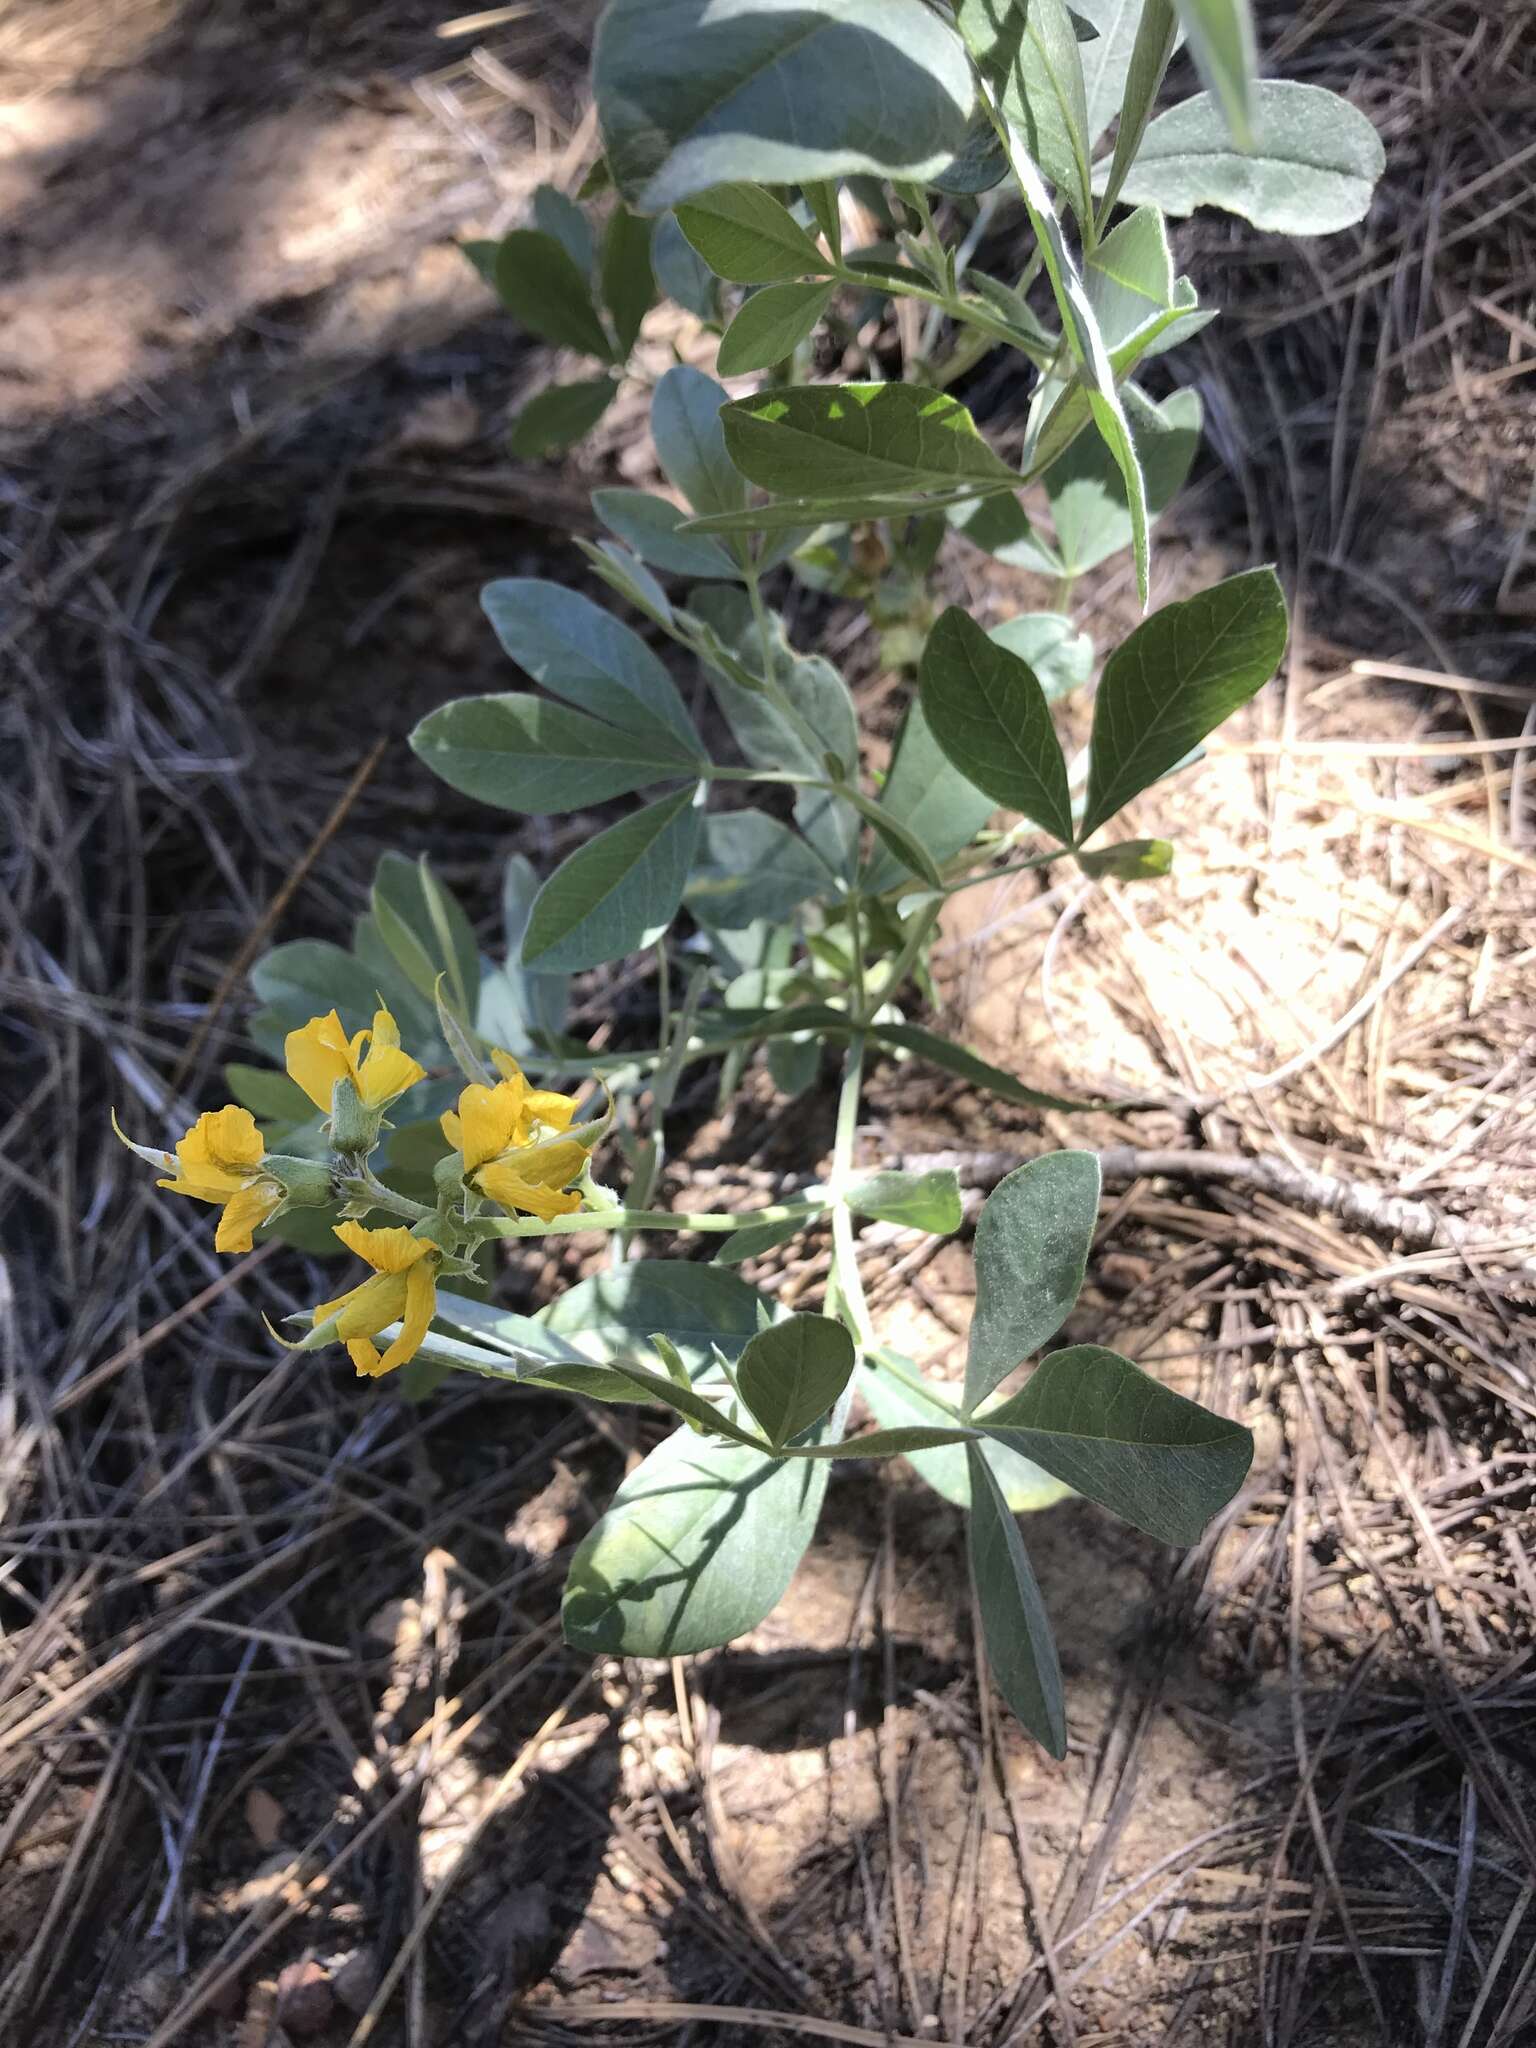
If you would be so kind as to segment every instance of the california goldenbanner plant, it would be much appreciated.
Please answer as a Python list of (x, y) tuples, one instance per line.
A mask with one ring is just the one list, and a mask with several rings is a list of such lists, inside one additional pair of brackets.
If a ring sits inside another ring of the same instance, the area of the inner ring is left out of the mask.
[[(772, 1609), (812, 1536), (832, 1461), (900, 1455), (968, 1514), (971, 1567), (994, 1678), (1027, 1727), (1058, 1757), (1068, 1740), (1059, 1666), (1018, 1516), (1076, 1491), (1166, 1543), (1193, 1543), (1244, 1480), (1249, 1434), (1095, 1344), (1049, 1350), (1078, 1300), (1099, 1209), (1093, 1153), (1046, 1153), (998, 1185), (975, 1230), (976, 1302), (963, 1387), (946, 1386), (879, 1341), (858, 1276), (860, 1219), (949, 1233), (963, 1222), (955, 1175), (858, 1168), (855, 1141), (867, 1065), (881, 1057), (931, 1064), (1009, 1102), (1071, 1114), (1091, 1106), (994, 1067), (921, 1021), (933, 930), (955, 891), (1062, 861), (1103, 883), (1156, 882), (1174, 858), (1166, 839), (1106, 833), (1134, 802), (1155, 827), (1159, 785), (1274, 674), (1286, 645), (1286, 605), (1272, 570), (1255, 567), (1155, 610), (1102, 657), (1066, 610), (1079, 576), (1126, 549), (1147, 609), (1153, 526), (1188, 474), (1201, 431), (1196, 393), (1170, 386), (1160, 358), (1214, 316), (1174, 267), (1165, 218), (1214, 204), (1278, 233), (1326, 233), (1362, 218), (1381, 168), (1380, 144), (1361, 115), (1320, 88), (1258, 79), (1246, 0), (610, 0), (593, 62), (604, 157), (577, 197), (541, 187), (528, 225), (465, 252), (527, 329), (598, 368), (537, 394), (513, 423), (514, 452), (539, 456), (587, 433), (629, 378), (649, 386), (652, 439), (671, 494), (604, 488), (592, 500), (609, 538), (581, 546), (589, 571), (640, 616), (643, 633), (572, 587), (524, 577), (491, 583), (482, 600), (495, 635), (533, 687), (444, 703), (412, 735), (420, 760), (461, 793), (524, 818), (643, 798), (540, 880), (517, 853), (504, 870), (505, 957), (493, 961), (427, 860), (386, 856), (350, 947), (299, 940), (258, 963), (252, 1036), (287, 1069), (229, 1068), (235, 1102), (201, 1116), (170, 1154), (135, 1144), (169, 1189), (218, 1206), (217, 1249), (242, 1253), (263, 1228), (363, 1260), (363, 1277), (294, 1320), (298, 1349), (344, 1344), (356, 1369), (423, 1395), (447, 1371), (672, 1411), (679, 1426), (632, 1473), (573, 1559), (563, 1606), (568, 1639), (593, 1651), (668, 1656), (729, 1642)], [(831, 1051), (842, 1065), (831, 1169), (749, 1214), (654, 1209), (672, 1106), (686, 1070), (710, 1062), (724, 1103), (759, 1057), (786, 1099), (811, 1088)], [(863, 604), (887, 667), (913, 680), (887, 771), (873, 772), (848, 686), (828, 658), (792, 645), (770, 593), (786, 581)], [(573, 1231), (608, 1233), (611, 1262), (530, 1318), (486, 1299), (497, 1244)], [(653, 1042), (591, 1045), (567, 1032), (570, 976), (649, 953), (657, 999)], [(1055, 603), (987, 629), (959, 605), (935, 612), (930, 575), (946, 543), (1050, 578)], [(833, 1247), (825, 1314), (785, 1313), (735, 1268), (794, 1234), (824, 1227)], [(1017, 460), (988, 441), (955, 390), (994, 350), (1014, 351), (1029, 390)], [(654, 375), (630, 358), (659, 286), (690, 318), (688, 356), (714, 349), (719, 382), (690, 359)], [(1051, 708), (1098, 671), (1090, 742), (1077, 760), (1062, 752)], [(1031, 247), (1018, 275), (988, 275), (979, 262), (1007, 208), (1021, 210)], [(1184, 35), (1206, 89), (1158, 113), (1163, 78)], [(715, 1239), (714, 1259), (634, 1257), (644, 1232)], [(701, 678), (713, 703), (701, 727), (658, 645)], [(867, 372), (851, 382), (820, 374), (851, 352)]]

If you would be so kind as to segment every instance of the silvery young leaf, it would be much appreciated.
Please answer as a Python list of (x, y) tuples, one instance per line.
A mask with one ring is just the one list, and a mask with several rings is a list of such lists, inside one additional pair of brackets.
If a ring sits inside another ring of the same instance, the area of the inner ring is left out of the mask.
[(534, 904), (523, 945), (522, 962), (551, 970), (573, 971), (618, 959), (653, 942), (675, 917), (697, 847), (700, 815), (690, 786), (643, 808), (581, 846), (548, 878)]
[(910, 1053), (976, 1087), (1022, 1106), (1053, 1109), (1070, 1113), (1102, 1106), (1089, 1101), (1073, 1100), (1029, 1088), (1015, 1076), (987, 1062), (974, 1053), (921, 1026), (876, 1021), (870, 1035), (888, 1047)]
[(688, 365), (677, 365), (665, 373), (655, 389), (651, 413), (651, 429), (661, 469), (697, 515), (726, 514), (746, 504), (746, 486), (728, 455), (719, 415), (728, 394), (714, 379)]
[(701, 758), (660, 728), (644, 735), (618, 729), (551, 700), (508, 692), (464, 698), (445, 704), (422, 720), (411, 735), (411, 748), (448, 785), (483, 802), (532, 815), (548, 815), (588, 806), (660, 781), (697, 773)]
[(604, 238), (601, 265), (602, 296), (615, 328), (618, 359), (627, 358), (656, 294), (650, 254), (653, 222), (636, 215), (620, 204), (610, 218)]
[(756, 284), (795, 280), (826, 271), (830, 265), (810, 236), (780, 202), (754, 184), (733, 184), (722, 186), (676, 208), (676, 217), (688, 241), (717, 275), (735, 283)]
[(723, 546), (707, 536), (677, 532), (688, 516), (668, 500), (646, 492), (625, 488), (600, 489), (592, 494), (593, 509), (601, 521), (651, 566), (669, 573), (700, 579), (740, 580), (741, 568)]
[(742, 1446), (702, 1438), (683, 1426), (662, 1442), (627, 1479), (573, 1558), (563, 1597), (562, 1618), (566, 1641), (586, 1654), (683, 1655), (718, 1646), (756, 1626), (777, 1605), (814, 1533), (829, 1473), (826, 1462), (780, 1459)]
[[(1124, 72), (1123, 94), (1113, 153), (1106, 179), (1095, 187), (1101, 191), (1099, 220), (1105, 220), (1120, 194), (1124, 179), (1138, 153), (1170, 60), (1182, 34), (1172, 0), (1142, 0)], [(1115, 0), (1123, 9), (1126, 0)]]
[(794, 497), (836, 499), (855, 493), (887, 494), (982, 485), (1006, 488), (1017, 484), (1017, 476), (984, 441), (965, 407), (945, 394), (906, 383), (858, 383), (771, 389), (727, 405), (722, 416), (727, 448), (738, 470), (762, 487)]
[(1249, 0), (1174, 0), (1187, 33), (1198, 70), (1222, 110), (1230, 137), (1237, 150), (1248, 151), (1253, 147), (1255, 77), (1258, 59)]
[(735, 0), (613, 0), (599, 26), (593, 62), (594, 93), (608, 162), (619, 188), (641, 211), (652, 212), (733, 180), (784, 184), (855, 174), (921, 181), (944, 166), (961, 144), (972, 109), (973, 83), (963, 47), (951, 28), (916, 0)]
[(1247, 1429), (1168, 1389), (1117, 1353), (1085, 1344), (1046, 1357), (1016, 1396), (978, 1420), (979, 1427), (1039, 1462), (1085, 1496), (1161, 1541), (1180, 1546), (1196, 1542), (1207, 1523), (1237, 1492), (1252, 1460), (1253, 1440)]
[(1084, 75), (1090, 145), (1097, 142), (1120, 112), (1132, 67), (1132, 55), (1142, 19), (1150, 6), (1164, 6), (1173, 19), (1170, 0), (1079, 0), (1082, 8), (1099, 30), (1095, 40), (1081, 49), (1080, 56)]
[(526, 460), (565, 450), (591, 430), (609, 406), (618, 389), (617, 381), (608, 374), (589, 380), (550, 386), (527, 401), (512, 421), (508, 444), (512, 453)]
[[(1056, 529), (1057, 547), (1064, 573), (1077, 576), (1131, 544), (1133, 531), (1121, 471), (1097, 435), (1080, 435), (1045, 473), (1044, 481)], [(1199, 444), (1202, 416), (1200, 395), (1192, 388), (1174, 392), (1159, 406), (1134, 386), (1125, 386), (1121, 396), (1142, 469), (1149, 526), (1163, 511), (1184, 484)]]
[(977, 1228), (975, 1246), (976, 1306), (971, 1326), (965, 1384), (965, 1410), (972, 1411), (1003, 1379), (1060, 1330), (1081, 1289), (1097, 1218), (1101, 1176), (1096, 1154), (1063, 1150), (1041, 1156), (1008, 1175), (987, 1198)]
[(924, 714), (937, 742), (960, 773), (995, 802), (1024, 815), (1067, 845), (1073, 840), (1072, 810), (1066, 765), (1041, 685), (1026, 661), (995, 641), (958, 605), (945, 611), (927, 639), (920, 666), (920, 692)]
[(1049, 1753), (1058, 1759), (1066, 1755), (1067, 1735), (1060, 1668), (1049, 1620), (1019, 1529), (987, 1461), (974, 1443), (966, 1446), (971, 1495), (968, 1535), (971, 1570), (989, 1662), (1000, 1692), (1013, 1712)]
[(953, 1168), (935, 1169), (920, 1173), (892, 1169), (873, 1174), (847, 1189), (845, 1199), (849, 1208), (859, 1215), (938, 1235), (949, 1235), (961, 1227), (963, 1211), (957, 1174)]
[(635, 632), (580, 593), (541, 579), (508, 578), (491, 582), (481, 591), (481, 604), (506, 654), (533, 679), (577, 707), (649, 740), (670, 734), (695, 754), (699, 747), (698, 736), (666, 669)]
[(1284, 597), (1274, 569), (1263, 568), (1241, 573), (1152, 615), (1109, 657), (1096, 695), (1085, 811), (1080, 835), (1083, 840), (1184, 756), (1273, 675), (1284, 651), (1288, 624)]
[(721, 374), (731, 376), (770, 367), (788, 357), (816, 329), (835, 287), (831, 284), (780, 283), (769, 285), (747, 298), (730, 324), (720, 344), (717, 360)]
[(958, 0), (955, 19), (980, 71), (1000, 100), (1005, 114), (1018, 129), (1032, 157), (1080, 221), (1092, 216), (1086, 97), (1076, 29), (1064, 0)]
[[(894, 1354), (897, 1363), (906, 1367), (909, 1378), (897, 1379), (875, 1365), (861, 1367), (857, 1386), (874, 1417), (889, 1428), (919, 1427), (937, 1430), (955, 1426), (952, 1413), (919, 1393), (909, 1380), (922, 1377), (910, 1362)], [(1016, 1514), (1035, 1512), (1070, 1496), (1071, 1488), (997, 1440), (986, 1439), (978, 1446), (997, 1479), (1008, 1507)], [(904, 1453), (919, 1475), (942, 1497), (965, 1509), (971, 1505), (969, 1474), (963, 1441)]]
[(1054, 703), (1087, 682), (1093, 666), (1093, 644), (1088, 634), (1078, 632), (1073, 621), (1060, 613), (1022, 613), (989, 629), (989, 637), (1028, 663), (1037, 676), (1048, 703)]
[(787, 918), (799, 904), (829, 886), (829, 871), (802, 837), (760, 810), (748, 808), (705, 817), (702, 843), (685, 896), (690, 911), (712, 926), (736, 930), (761, 919), (775, 924)]
[(1220, 109), (1207, 93), (1170, 108), (1149, 125), (1139, 157), (1126, 178), (1121, 196), (1131, 202), (1150, 202), (1173, 214), (1185, 215), (1204, 204), (1241, 215), (1259, 228), (1294, 235), (1323, 235), (1351, 225), (1365, 216), (1385, 163), (1381, 141), (1369, 120), (1348, 102), (1320, 87), (1287, 81), (1261, 81), (1256, 91), (1253, 151), (1245, 154), (1233, 148)]
[(842, 1324), (820, 1315), (793, 1314), (753, 1337), (744, 1349), (735, 1371), (742, 1398), (770, 1441), (777, 1447), (791, 1442), (833, 1408), (852, 1375), (856, 1356), (852, 1339)]
[(1132, 211), (1109, 232), (1087, 258), (1084, 274), (1085, 286), (1111, 358), (1116, 347), (1156, 314), (1165, 311), (1173, 303), (1174, 273), (1172, 256), (1163, 217), (1155, 207), (1143, 206)]
[(1175, 854), (1171, 842), (1161, 839), (1137, 839), (1118, 842), (1095, 851), (1078, 853), (1077, 860), (1082, 872), (1092, 878), (1130, 880), (1158, 879), (1170, 872)]
[[(970, 844), (996, 808), (993, 799), (981, 791), (954, 766), (935, 740), (919, 698), (911, 701), (897, 741), (891, 768), (878, 801), (923, 846), (936, 863), (942, 863)], [(876, 894), (906, 883), (908, 866), (882, 847), (871, 854), (864, 885)]]
[(522, 325), (545, 341), (607, 359), (613, 354), (611, 342), (591, 302), (588, 282), (560, 241), (536, 229), (517, 229), (505, 236), (499, 246), (494, 266), (494, 283), (498, 296)]

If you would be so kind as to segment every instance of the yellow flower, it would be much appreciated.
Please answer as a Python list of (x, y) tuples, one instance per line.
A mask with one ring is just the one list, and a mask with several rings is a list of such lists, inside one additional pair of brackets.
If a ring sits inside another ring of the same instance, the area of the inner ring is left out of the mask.
[(290, 1076), (323, 1113), (331, 1114), (336, 1084), (350, 1079), (362, 1103), (369, 1108), (383, 1108), (425, 1077), (426, 1068), (401, 1049), (397, 1024), (390, 1013), (381, 1007), (375, 1014), (371, 1030), (360, 1031), (349, 1040), (336, 1011), (313, 1019), (303, 1028), (290, 1032), (285, 1039), (285, 1060)]
[[(439, 1247), (401, 1227), (369, 1229), (354, 1221), (334, 1226), (339, 1239), (374, 1269), (372, 1276), (333, 1301), (316, 1306), (312, 1312), (313, 1331), (319, 1333), (326, 1324), (334, 1325), (319, 1341), (343, 1341), (360, 1376), (380, 1376), (408, 1362), (419, 1349), (435, 1313), (437, 1272), (441, 1257)], [(389, 1324), (402, 1322), (401, 1332), (382, 1355), (372, 1340)]]
[(445, 1137), (462, 1156), (464, 1177), (477, 1190), (509, 1211), (521, 1210), (547, 1221), (580, 1208), (580, 1196), (567, 1186), (582, 1173), (589, 1149), (577, 1140), (552, 1135), (568, 1130), (576, 1111), (576, 1099), (551, 1091), (531, 1089), (512, 1056), (495, 1048), (491, 1056), (502, 1079), (493, 1087), (473, 1083), (461, 1092), (457, 1112), (445, 1112), (441, 1120)]
[(250, 1110), (228, 1104), (223, 1109), (204, 1113), (177, 1144), (174, 1162), (169, 1155), (160, 1155), (167, 1167), (174, 1166), (174, 1177), (157, 1182), (162, 1188), (223, 1207), (214, 1243), (218, 1252), (250, 1252), (253, 1231), (269, 1220), (286, 1199), (283, 1185), (263, 1171), (265, 1146)]

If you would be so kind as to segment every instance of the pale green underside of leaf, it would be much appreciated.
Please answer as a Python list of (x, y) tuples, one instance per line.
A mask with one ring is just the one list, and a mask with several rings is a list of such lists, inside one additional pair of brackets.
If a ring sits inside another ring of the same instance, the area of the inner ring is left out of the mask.
[(1322, 88), (1294, 81), (1262, 81), (1256, 91), (1254, 148), (1250, 155), (1234, 151), (1221, 110), (1208, 93), (1186, 101), (1152, 120), (1121, 196), (1130, 202), (1149, 202), (1183, 216), (1204, 204), (1241, 215), (1261, 229), (1301, 236), (1329, 234), (1356, 223), (1365, 216), (1385, 163), (1381, 141), (1370, 121), (1348, 102)]

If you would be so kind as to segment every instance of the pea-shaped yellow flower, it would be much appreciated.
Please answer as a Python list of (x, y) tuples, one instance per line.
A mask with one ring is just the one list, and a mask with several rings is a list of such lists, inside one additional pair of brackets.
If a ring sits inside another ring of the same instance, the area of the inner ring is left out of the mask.
[(348, 1037), (337, 1012), (311, 1019), (305, 1026), (287, 1034), (284, 1045), (288, 1074), (323, 1113), (331, 1114), (337, 1083), (350, 1080), (365, 1108), (381, 1110), (425, 1077), (425, 1067), (401, 1049), (397, 1023), (385, 1008), (375, 1012), (372, 1028)]
[[(338, 1340), (344, 1343), (359, 1374), (375, 1378), (407, 1363), (419, 1349), (435, 1313), (437, 1274), (442, 1255), (439, 1246), (400, 1227), (369, 1229), (353, 1221), (334, 1226), (337, 1237), (373, 1269), (372, 1275), (337, 1299), (316, 1306), (312, 1312), (313, 1329), (303, 1349)], [(401, 1322), (401, 1332), (381, 1355), (373, 1339), (387, 1326)]]
[(251, 1251), (254, 1230), (269, 1220), (286, 1199), (286, 1189), (264, 1169), (265, 1146), (250, 1110), (230, 1104), (217, 1111), (205, 1112), (177, 1144), (174, 1156), (159, 1153), (158, 1158), (175, 1176), (157, 1182), (161, 1188), (223, 1207), (215, 1238), (215, 1249), (222, 1253)]
[(589, 1149), (578, 1140), (558, 1136), (570, 1127), (577, 1107), (574, 1097), (532, 1088), (511, 1056), (496, 1049), (491, 1056), (503, 1078), (493, 1087), (473, 1083), (461, 1092), (457, 1113), (445, 1112), (440, 1122), (449, 1143), (462, 1155), (464, 1179), (476, 1190), (509, 1211), (523, 1211), (547, 1221), (580, 1208), (580, 1197), (568, 1184), (581, 1175)]

